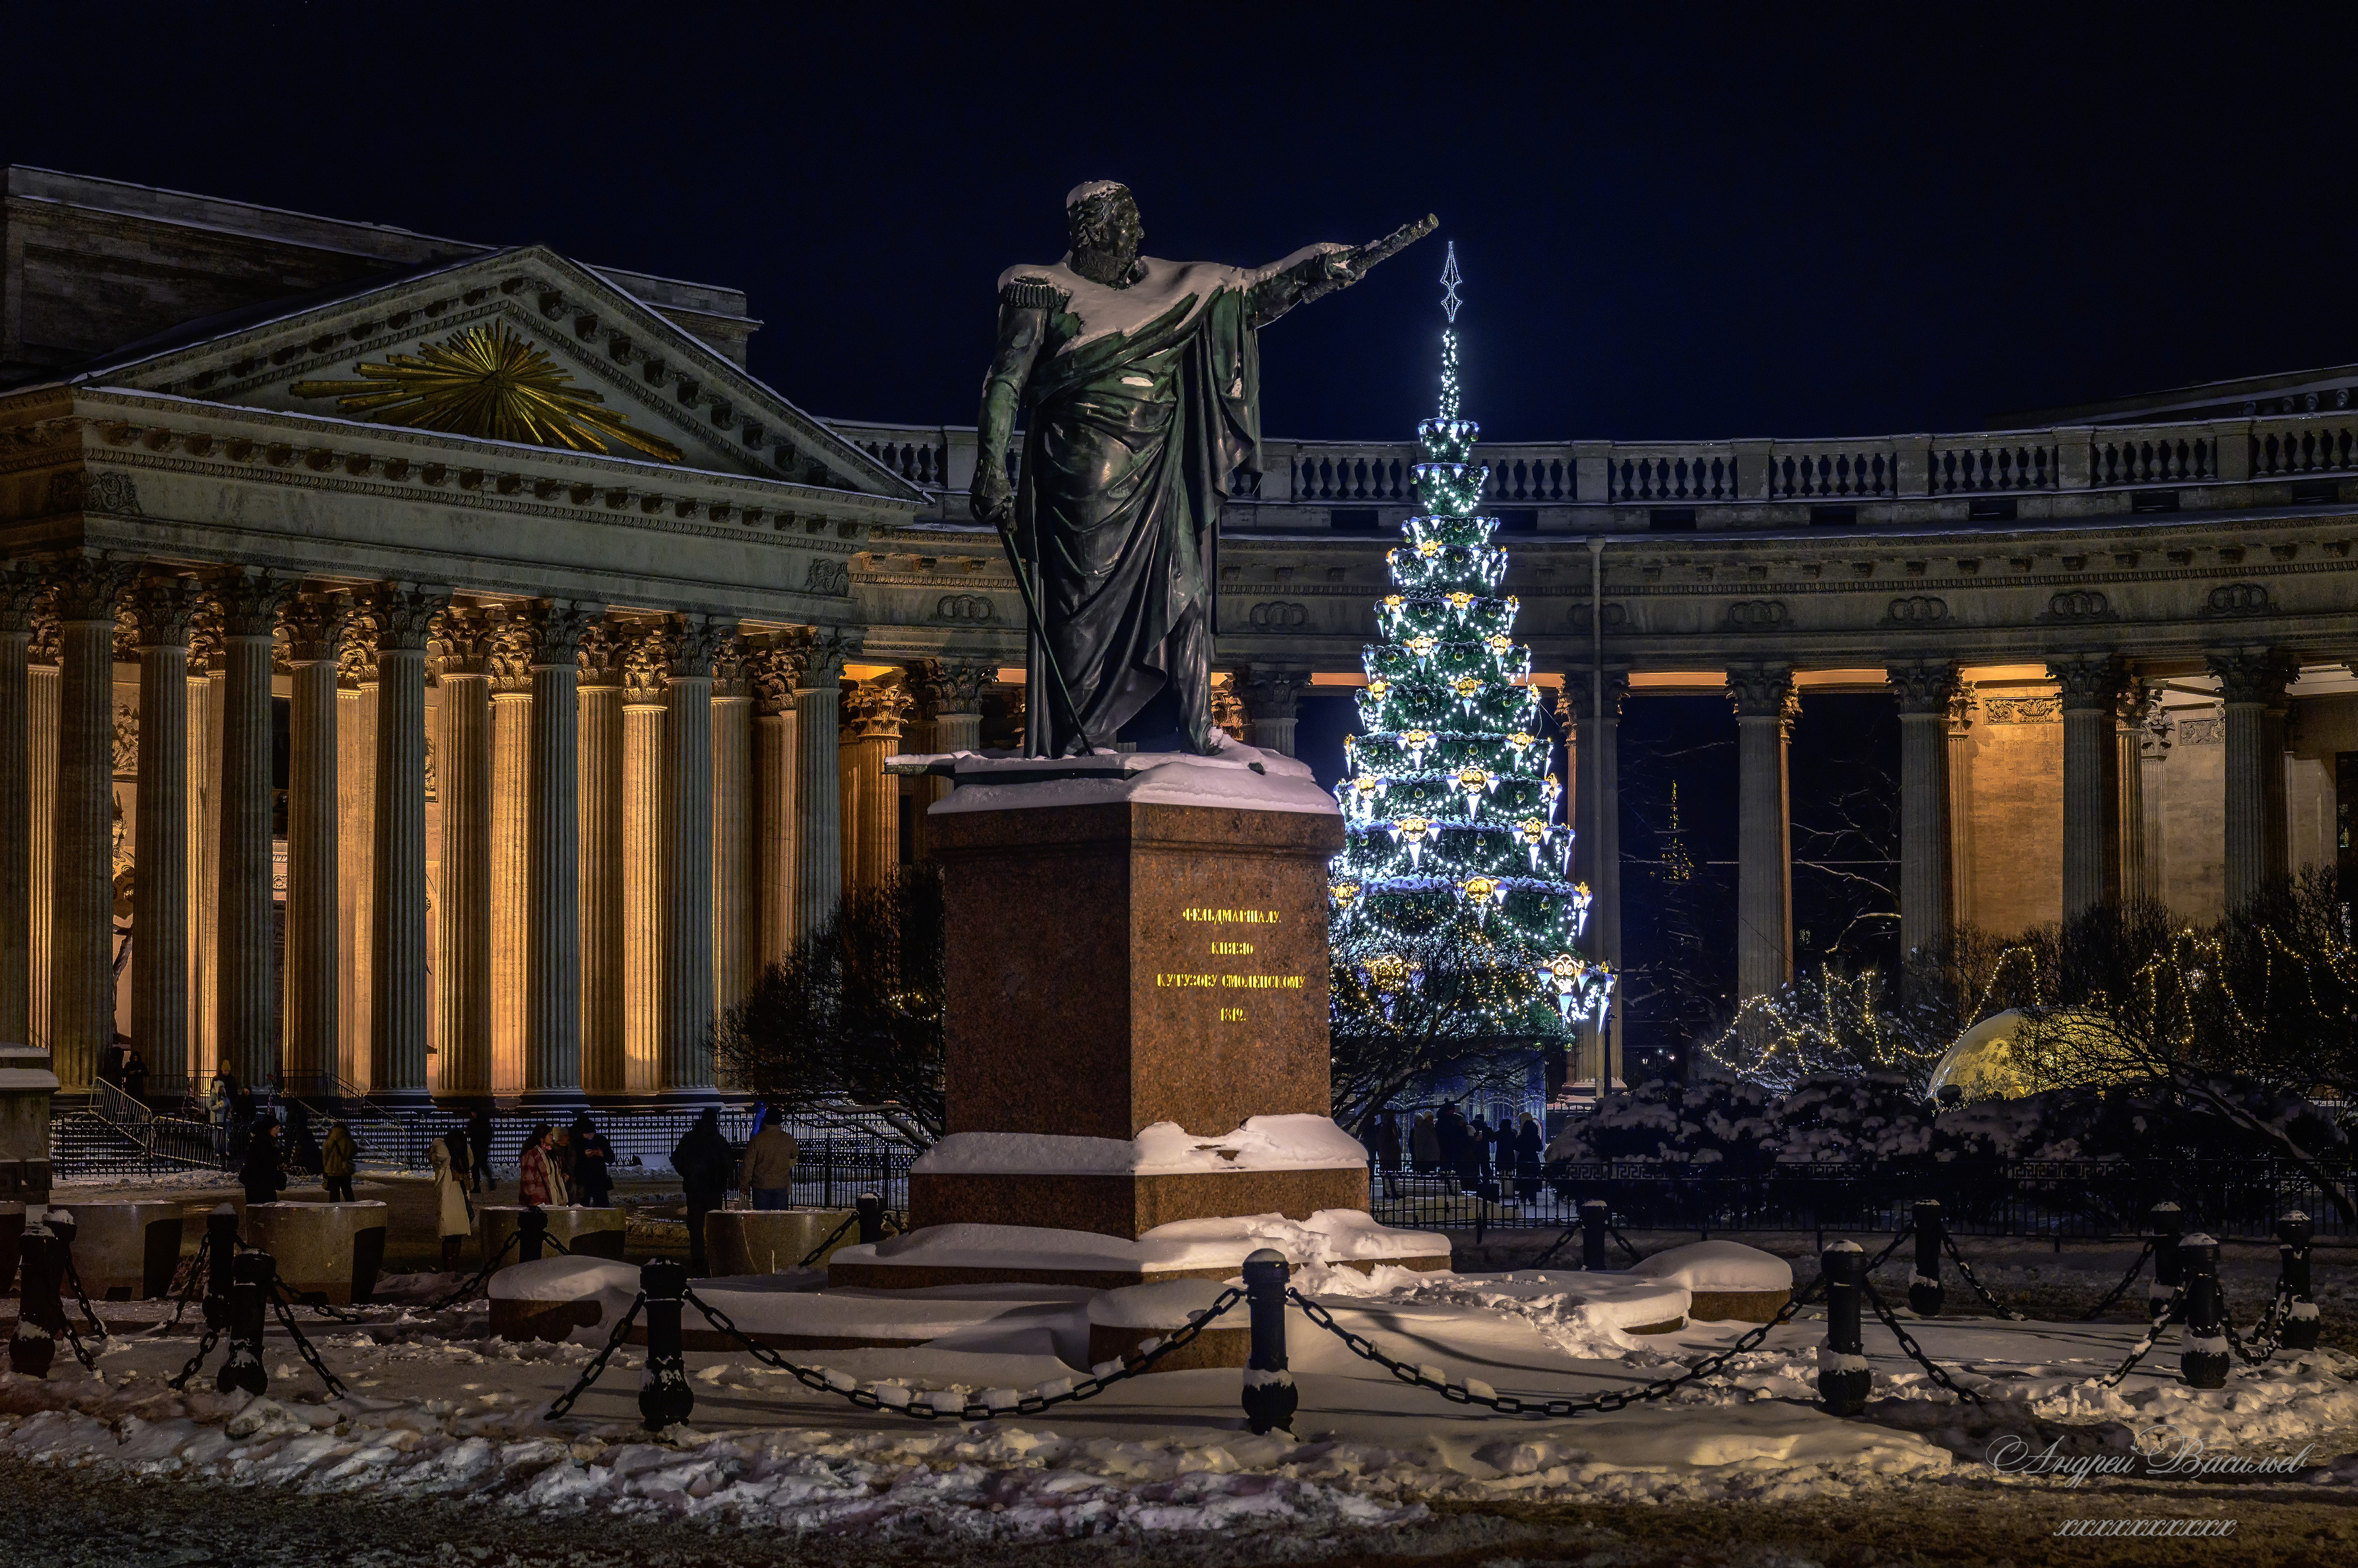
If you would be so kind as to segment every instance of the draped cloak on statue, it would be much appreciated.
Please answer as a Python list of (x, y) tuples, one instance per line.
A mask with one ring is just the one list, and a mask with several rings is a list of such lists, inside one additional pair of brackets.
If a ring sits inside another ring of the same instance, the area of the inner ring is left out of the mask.
[[(1000, 279), (1003, 303), (1046, 308), (1047, 329), (1023, 393), (1025, 425), (1015, 498), (1016, 541), (1040, 585), (1042, 620), (1084, 730), (1102, 745), (1169, 684), (1190, 737), (1200, 742), (1208, 721), (1209, 658), (1216, 622), (1217, 522), (1235, 470), (1258, 471), (1259, 391), (1253, 287), (1330, 246), (1319, 244), (1262, 269), (1141, 258), (1138, 280), (1120, 289), (1094, 283), (1064, 265), (1011, 267)], [(1030, 748), (1035, 754), (1060, 755), (1071, 736), (1035, 644), (1028, 668), (1027, 715)]]

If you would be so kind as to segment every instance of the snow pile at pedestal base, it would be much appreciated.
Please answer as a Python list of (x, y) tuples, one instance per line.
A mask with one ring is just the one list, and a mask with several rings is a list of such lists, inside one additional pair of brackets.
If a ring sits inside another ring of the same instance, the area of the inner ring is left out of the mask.
[(1277, 1249), (1293, 1264), (1390, 1262), (1449, 1255), (1449, 1241), (1440, 1235), (1395, 1229), (1375, 1223), (1364, 1210), (1318, 1210), (1306, 1220), (1293, 1221), (1280, 1214), (1195, 1219), (1158, 1226), (1134, 1240), (1092, 1232), (1001, 1225), (964, 1224), (931, 1226), (869, 1246), (844, 1247), (830, 1260), (835, 1264), (885, 1263), (947, 1268), (1163, 1272), (1240, 1265), (1246, 1254), (1263, 1247)]
[(946, 1135), (914, 1162), (914, 1174), (1164, 1174), (1205, 1172), (1323, 1169), (1367, 1165), (1367, 1149), (1326, 1117), (1306, 1114), (1253, 1116), (1233, 1131), (1209, 1138), (1192, 1134), (1170, 1120), (1150, 1125), (1130, 1140), (1020, 1133), (972, 1132)]
[(1632, 1263), (1625, 1272), (1635, 1276), (1674, 1282), (1694, 1292), (1790, 1292), (1793, 1283), (1792, 1269), (1786, 1260), (1758, 1249), (1723, 1239), (1707, 1239), (1667, 1249)]

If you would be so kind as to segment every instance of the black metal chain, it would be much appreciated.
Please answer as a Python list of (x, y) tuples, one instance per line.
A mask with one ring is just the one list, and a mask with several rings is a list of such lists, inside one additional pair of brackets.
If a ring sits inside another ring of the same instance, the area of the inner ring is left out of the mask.
[(2101, 1300), (2078, 1320), (2082, 1322), (2093, 1321), (2114, 1305), (2139, 1275), (2145, 1265), (2154, 1256), (2154, 1243), (2148, 1239), (2145, 1244), (2140, 1253), (2116, 1285)]
[(2150, 1320), (2146, 1333), (2133, 1347), (2125, 1362), (2112, 1373), (2097, 1381), (2097, 1387), (2115, 1388), (2155, 1346), (2164, 1329), (2171, 1323), (2180, 1320), (2183, 1308), (2183, 1295), (2170, 1299), (2159, 1315)]
[[(94, 1338), (103, 1340), (113, 1336), (96, 1314), (73, 1263), (71, 1253), (68, 1249), (64, 1260), (65, 1278), (70, 1284), (81, 1311)], [(91, 1367), (91, 1363), (85, 1357), (85, 1365)]]
[(1902, 1227), (1880, 1253), (1866, 1264), (1861, 1275), (1862, 1280), (1882, 1266), (1914, 1232), (1913, 1223)]
[(858, 1223), (859, 1217), (856, 1213), (849, 1216), (826, 1239), (821, 1241), (795, 1265), (799, 1269), (806, 1269), (813, 1266), (849, 1231)]
[(1537, 1400), (1478, 1391), (1468, 1382), (1450, 1384), (1438, 1368), (1415, 1366), (1389, 1357), (1365, 1337), (1343, 1327), (1325, 1307), (1289, 1286), (1287, 1296), (1315, 1325), (1340, 1338), (1353, 1353), (1385, 1368), (1398, 1380), (1436, 1391), (1452, 1403), (1482, 1406), (1503, 1415), (1561, 1419), (1586, 1413), (1617, 1411), (1631, 1404), (1662, 1399), (1681, 1388), (1719, 1372), (1734, 1357), (1755, 1350), (1773, 1330), (1790, 1320), (1823, 1287), (1823, 1279), (1790, 1299), (1770, 1320), (1755, 1327), (1725, 1350), (1714, 1353), (1676, 1377), (1658, 1379), (1634, 1390), (1612, 1390), (1594, 1397)]
[(2002, 1318), (2010, 1321), (2028, 1321), (2028, 1314), (2005, 1305), (1982, 1283), (1958, 1249), (1953, 1237), (1943, 1228), (1942, 1238), (1943, 1249), (1966, 1282), (1984, 1303)]
[(1631, 1261), (1640, 1260), (1643, 1256), (1623, 1235), (1618, 1228), (1608, 1222), (1607, 1229), (1610, 1236), (1625, 1251)]
[(497, 1253), (483, 1264), (479, 1272), (446, 1297), (423, 1308), (427, 1313), (443, 1311), (468, 1299), (483, 1287), (490, 1276), (496, 1271), (510, 1250), (520, 1245), (522, 1231), (511, 1232)]
[(95, 1374), (97, 1370), (95, 1359), (70, 1322), (64, 1322), (62, 1325), (69, 1344), (76, 1358), (86, 1370)]
[(157, 1336), (168, 1335), (177, 1329), (190, 1301), (200, 1298), (207, 1277), (206, 1271), (212, 1245), (212, 1236), (209, 1227), (200, 1239), (199, 1248), (192, 1260), (184, 1261), (185, 1280), (176, 1275), (174, 1285), (178, 1297), (172, 1317), (168, 1323), (161, 1323), (149, 1332)]
[(1033, 1416), (1060, 1405), (1090, 1399), (1119, 1383), (1145, 1373), (1158, 1361), (1195, 1339), (1217, 1319), (1247, 1298), (1244, 1290), (1229, 1286), (1207, 1307), (1190, 1314), (1187, 1323), (1166, 1337), (1149, 1340), (1120, 1361), (1099, 1364), (1113, 1370), (1093, 1370), (1089, 1377), (1040, 1385), (1008, 1406), (968, 1401), (954, 1411), (904, 1399), (895, 1404), (857, 1386), (847, 1375), (795, 1364), (767, 1346), (760, 1346), (736, 1326), (727, 1314), (689, 1289), (682, 1298), (759, 1362), (789, 1375), (812, 1390), (835, 1394), (858, 1407), (929, 1422), (947, 1417), (964, 1421), (986, 1421), (1011, 1415)]
[(1946, 1371), (1926, 1354), (1869, 1281), (1862, 1278), (1861, 1286), (1878, 1318), (1898, 1341), (1902, 1349), (1930, 1375), (1937, 1385), (1957, 1396), (1962, 1401), (1978, 1404), (1985, 1402), (1981, 1395), (1956, 1383)]
[(300, 1328), (284, 1296), (282, 1285), (280, 1293), (275, 1294), (271, 1302), (274, 1312), (292, 1339), (299, 1355), (324, 1383), (331, 1397), (343, 1398), (348, 1390), (327, 1367)]
[(555, 1420), (567, 1414), (578, 1399), (596, 1382), (625, 1339), (634, 1321), (646, 1303), (644, 1292), (637, 1295), (611, 1335), (608, 1341), (572, 1386), (551, 1405), (545, 1419)]
[(290, 1307), (301, 1307), (312, 1311), (339, 1323), (354, 1324), (371, 1321), (359, 1313), (341, 1310), (323, 1299), (314, 1301), (297, 1295), (283, 1279), (274, 1273), (273, 1282), (277, 1299)]
[(2280, 1277), (2269, 1304), (2255, 1325), (2249, 1343), (2237, 1331), (2223, 1300), (2221, 1316), (2223, 1332), (2237, 1354), (2247, 1365), (2258, 1365), (2272, 1359), (2281, 1335), (2283, 1319), (2288, 1314), (2290, 1303), (2290, 1290)]
[(197, 1350), (177, 1376), (168, 1381), (168, 1386), (177, 1391), (184, 1390), (188, 1382), (201, 1368), (215, 1347), (225, 1325), (215, 1325), (208, 1327)]

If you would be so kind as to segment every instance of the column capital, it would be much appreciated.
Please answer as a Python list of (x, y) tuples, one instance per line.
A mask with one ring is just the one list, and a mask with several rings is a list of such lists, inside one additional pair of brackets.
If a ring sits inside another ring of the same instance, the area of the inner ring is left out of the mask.
[(601, 618), (584, 625), (575, 658), (579, 687), (591, 689), (615, 687), (623, 685), (623, 665), (627, 645), (625, 631), (611, 622)]
[(858, 643), (835, 629), (814, 631), (802, 643), (803, 667), (796, 688), (798, 692), (837, 688), (840, 682), (844, 666), (858, 651)]
[(1903, 715), (1950, 715), (1961, 685), (1954, 661), (1917, 661), (1886, 668), (1887, 680)]
[(745, 700), (751, 697), (749, 685), (752, 650), (751, 643), (739, 632), (732, 630), (719, 644), (712, 660), (712, 696), (715, 700)]
[(1253, 722), (1290, 720), (1297, 718), (1301, 692), (1309, 685), (1307, 669), (1287, 665), (1253, 665), (1242, 673), (1240, 696)]
[(1974, 722), (1974, 714), (1981, 704), (1973, 684), (1960, 679), (1953, 687), (1946, 708), (1948, 734), (1953, 738), (1962, 737), (1969, 733)]
[(207, 579), (206, 592), (212, 604), (221, 635), (225, 638), (270, 638), (275, 634), (279, 610), (298, 592), (300, 583), (268, 571), (233, 567)]
[(2223, 699), (2229, 704), (2258, 704), (2274, 708), (2285, 701), (2285, 689), (2298, 675), (2297, 665), (2288, 654), (2271, 647), (2255, 645), (2206, 650), (2206, 660), (2212, 674), (2219, 679)]
[(2092, 654), (2050, 658), (2048, 662), (2049, 676), (2060, 685), (2062, 708), (2065, 712), (2096, 710), (2111, 713), (2116, 707), (2126, 675), (2117, 656), (2108, 654)]
[(48, 564), (41, 572), (49, 590), (50, 606), (61, 622), (115, 624), (119, 601), (138, 573), (135, 566), (100, 557), (67, 557)]
[(750, 645), (747, 656), (747, 670), (757, 714), (768, 717), (785, 713), (794, 708), (795, 689), (802, 680), (806, 649), (803, 641), (790, 633), (778, 633)]
[[(1572, 669), (1564, 674), (1557, 702), (1558, 716), (1569, 732), (1575, 730), (1579, 720), (1587, 717), (1592, 697), (1590, 673), (1583, 669)], [(1630, 687), (1629, 671), (1608, 669), (1603, 673), (1602, 685), (1604, 703), (1610, 713), (1617, 719)]]
[[(1213, 725), (1233, 737), (1240, 737), (1247, 732), (1249, 719), (1238, 691), (1239, 673), (1233, 671), (1217, 671), (1213, 673), (1209, 697)], [(1020, 710), (1021, 698), (1019, 694), (1017, 704)], [(1022, 732), (1019, 721), (1019, 737)]]
[(998, 668), (983, 659), (936, 659), (919, 660), (908, 666), (908, 681), (921, 716), (929, 719), (945, 715), (979, 715), (982, 695), (998, 682)]
[(663, 707), (666, 700), (674, 660), (672, 629), (662, 622), (638, 622), (620, 631), (622, 645), (621, 666), (626, 705)]
[(840, 739), (846, 742), (863, 740), (897, 741), (904, 720), (914, 702), (908, 688), (886, 676), (844, 687), (842, 694), (843, 712)]
[(1798, 711), (1799, 702), (1791, 666), (1782, 664), (1758, 663), (1730, 666), (1725, 673), (1725, 691), (1738, 719), (1775, 718), (1790, 723)]
[(382, 583), (367, 600), (368, 611), (374, 625), (376, 650), (380, 656), (388, 652), (427, 652), (437, 621), (449, 606), (450, 593), (447, 588), (416, 582), (397, 581)]
[(13, 564), (0, 568), (0, 634), (29, 634), (33, 629), (34, 618), (43, 606), (47, 589), (37, 574)]
[(197, 585), (189, 579), (176, 577), (151, 577), (135, 585), (130, 608), (135, 625), (135, 647), (143, 652), (152, 648), (189, 647), (201, 600)]
[(28, 661), (33, 665), (48, 667), (59, 665), (62, 658), (62, 625), (58, 614), (45, 601), (33, 614), (28, 648)]
[(672, 616), (669, 628), (671, 640), (671, 676), (679, 678), (708, 678), (713, 676), (715, 664), (726, 643), (737, 635), (739, 622), (737, 617), (698, 613), (682, 613)]
[(376, 621), (367, 605), (360, 603), (343, 622), (338, 642), (336, 656), (339, 688), (353, 691), (377, 683), (376, 643)]
[(285, 606), (279, 616), (279, 629), (283, 636), (286, 657), (290, 665), (305, 665), (340, 660), (344, 631), (354, 611), (350, 593), (340, 591), (299, 599)]
[(578, 666), (585, 640), (604, 614), (604, 606), (594, 602), (542, 599), (508, 609), (506, 621), (512, 643), (527, 657), (529, 668)]
[(444, 611), (433, 630), (428, 645), (430, 665), (438, 680), (491, 676), (492, 665), (502, 626), (485, 609), (453, 605)]

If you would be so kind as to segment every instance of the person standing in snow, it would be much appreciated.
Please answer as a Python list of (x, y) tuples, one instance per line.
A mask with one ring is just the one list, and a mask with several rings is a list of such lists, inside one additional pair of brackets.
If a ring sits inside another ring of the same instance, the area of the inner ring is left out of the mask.
[(287, 1184), (281, 1162), (277, 1140), (278, 1127), (274, 1119), (257, 1118), (248, 1130), (240, 1177), (248, 1206), (275, 1203)]
[(1433, 1114), (1427, 1110), (1415, 1113), (1410, 1134), (1409, 1142), (1412, 1171), (1418, 1174), (1428, 1174), (1437, 1168), (1441, 1158), (1441, 1143)]
[(356, 1170), (357, 1148), (346, 1120), (339, 1119), (333, 1123), (328, 1139), (320, 1152), (320, 1164), (327, 1202), (354, 1202), (352, 1181)]
[(708, 1107), (673, 1151), (673, 1168), (680, 1178), (685, 1194), (690, 1255), (690, 1274), (700, 1278), (708, 1273), (704, 1229), (706, 1215), (724, 1206), (734, 1159), (733, 1151), (719, 1128), (718, 1108)]
[(1519, 1179), (1518, 1190), (1523, 1201), (1528, 1202), (1537, 1197), (1544, 1158), (1544, 1141), (1541, 1130), (1533, 1117), (1527, 1112), (1522, 1115), (1515, 1134), (1514, 1147), (1515, 1167)]
[(610, 1141), (596, 1128), (586, 1111), (578, 1116), (571, 1130), (571, 1146), (574, 1161), (573, 1186), (581, 1203), (588, 1206), (607, 1207), (612, 1186), (611, 1169), (615, 1155)]
[(739, 1189), (749, 1195), (755, 1210), (784, 1210), (793, 1206), (792, 1183), (798, 1153), (795, 1139), (786, 1131), (773, 1110), (750, 1142), (739, 1172)]
[(469, 1118), (466, 1128), (466, 1141), (470, 1155), (470, 1173), (474, 1192), (481, 1193), (496, 1188), (497, 1184), (492, 1164), (492, 1148), (494, 1132), (492, 1119), (487, 1110), (478, 1108)]
[(473, 1217), (468, 1193), (469, 1147), (462, 1132), (455, 1128), (430, 1145), (434, 1184), (438, 1200), (438, 1217), (444, 1272), (457, 1273), (463, 1244), (473, 1229)]
[(525, 1141), (520, 1161), (520, 1185), (523, 1202), (528, 1206), (544, 1207), (563, 1206), (568, 1200), (562, 1172), (552, 1141), (553, 1130), (549, 1123), (535, 1124)]

